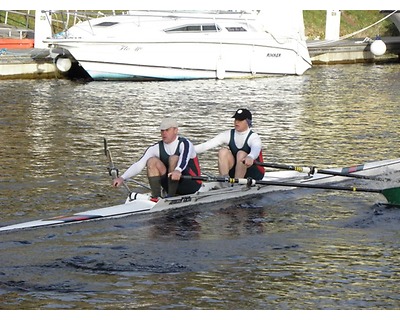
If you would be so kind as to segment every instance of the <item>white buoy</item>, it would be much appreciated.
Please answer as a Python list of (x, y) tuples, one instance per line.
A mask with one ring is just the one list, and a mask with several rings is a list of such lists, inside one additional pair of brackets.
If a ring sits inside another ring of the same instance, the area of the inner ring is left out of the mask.
[(56, 66), (58, 70), (62, 72), (66, 72), (70, 70), (72, 66), (72, 62), (68, 57), (62, 56), (58, 56), (56, 59)]
[(370, 50), (375, 56), (379, 56), (383, 55), (386, 51), (386, 44), (379, 38), (378, 38), (374, 40), (370, 46)]

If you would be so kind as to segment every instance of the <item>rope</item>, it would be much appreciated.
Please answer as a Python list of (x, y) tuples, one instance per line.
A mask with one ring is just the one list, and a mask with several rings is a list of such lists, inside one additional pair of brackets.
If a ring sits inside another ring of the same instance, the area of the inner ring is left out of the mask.
[(326, 44), (330, 44), (336, 42), (347, 39), (351, 37), (356, 34), (360, 33), (380, 23), (391, 16), (397, 12), (397, 10), (394, 10), (393, 12), (387, 15), (381, 19), (374, 23), (369, 26), (357, 31), (347, 35), (341, 37), (337, 40), (330, 40), (320, 41), (317, 43), (309, 43), (308, 46), (311, 47), (314, 45), (314, 46), (318, 46)]
[(374, 23), (369, 26), (358, 31), (352, 33), (348, 35), (341, 37), (340, 40), (343, 40), (349, 38), (358, 33), (360, 33), (374, 26), (383, 21), (394, 14), (398, 10), (394, 10), (393, 12)]

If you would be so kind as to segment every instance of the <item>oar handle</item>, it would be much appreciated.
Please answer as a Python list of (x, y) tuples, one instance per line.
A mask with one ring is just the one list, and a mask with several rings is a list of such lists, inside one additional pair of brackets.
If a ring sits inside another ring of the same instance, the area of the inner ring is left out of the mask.
[[(104, 143), (104, 151), (106, 156), (108, 160), (109, 166), (107, 167), (109, 174), (112, 178), (113, 180), (119, 177), (119, 170), (115, 167), (111, 153), (109, 149), (108, 148), (108, 144), (106, 139), (105, 137), (103, 141)], [(125, 181), (123, 181), (123, 185), (129, 194), (131, 193), (131, 191)]]

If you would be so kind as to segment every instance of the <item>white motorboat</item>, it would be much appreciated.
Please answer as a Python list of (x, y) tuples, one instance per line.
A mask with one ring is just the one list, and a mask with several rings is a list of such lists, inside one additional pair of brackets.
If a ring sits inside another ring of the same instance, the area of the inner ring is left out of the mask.
[(305, 38), (302, 10), (285, 12), (284, 16), (273, 10), (265, 11), (261, 10), (248, 12), (228, 11), (201, 12), (187, 11), (131, 11), (127, 14), (97, 18), (78, 23), (64, 32), (44, 41), (51, 48), (59, 70), (65, 72), (69, 70), (73, 62), (78, 62), (93, 80), (130, 80), (134, 81), (153, 80), (181, 80), (262, 77), (270, 75), (301, 75), (312, 66)]

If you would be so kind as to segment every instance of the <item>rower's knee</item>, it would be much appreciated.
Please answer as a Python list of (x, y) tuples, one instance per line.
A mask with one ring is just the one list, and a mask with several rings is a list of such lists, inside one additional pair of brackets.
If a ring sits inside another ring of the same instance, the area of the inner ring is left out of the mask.
[(247, 157), (248, 155), (249, 154), (241, 150), (237, 152), (236, 159), (238, 163), (241, 163), (243, 159)]
[(170, 172), (174, 170), (175, 170), (176, 167), (178, 163), (179, 157), (180, 156), (175, 155), (171, 155), (169, 158), (169, 170)]
[(149, 158), (147, 161), (147, 166), (148, 168), (152, 168), (156, 167), (158, 163), (161, 160), (155, 157), (151, 157), (153, 158)]
[(230, 169), (232, 169), (234, 165), (235, 161), (234, 162), (234, 157), (230, 150), (226, 148), (223, 148), (219, 150), (218, 157), (218, 163), (219, 171), (221, 175), (227, 175)]
[(153, 157), (148, 159), (146, 164), (147, 166), (147, 170), (148, 176), (160, 176), (166, 174), (166, 170), (165, 166), (160, 159), (156, 157)]
[(230, 150), (226, 148), (221, 148), (218, 153), (218, 158), (221, 159), (228, 159), (232, 157), (232, 154)]

